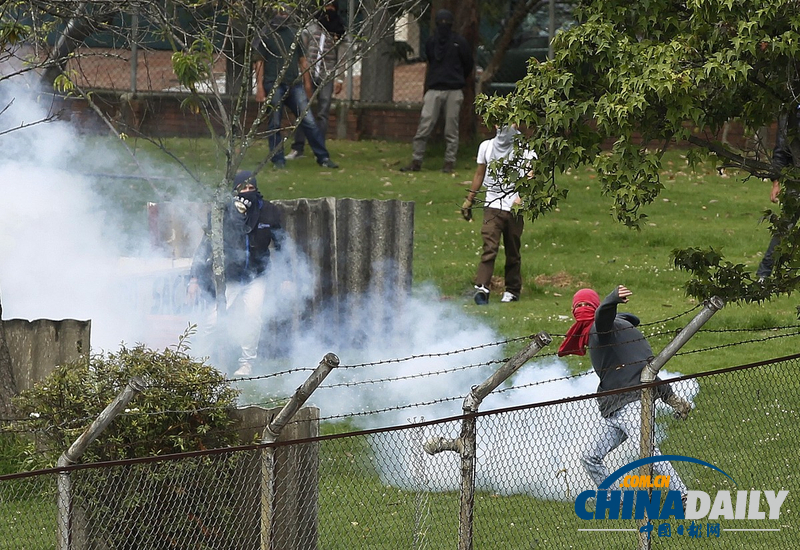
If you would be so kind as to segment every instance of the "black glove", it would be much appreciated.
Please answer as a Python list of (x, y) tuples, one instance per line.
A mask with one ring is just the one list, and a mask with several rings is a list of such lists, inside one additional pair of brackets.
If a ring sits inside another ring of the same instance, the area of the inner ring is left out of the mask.
[(461, 214), (463, 218), (467, 221), (472, 221), (472, 211), (473, 201), (469, 199), (465, 199), (464, 203), (462, 205), (461, 210)]
[(252, 202), (246, 198), (241, 196), (236, 196), (234, 199), (234, 206), (239, 214), (246, 214), (248, 208), (252, 208)]
[(249, 233), (254, 229), (257, 224), (263, 199), (262, 195), (257, 191), (239, 193), (234, 199), (234, 206), (239, 213), (244, 215), (245, 221), (245, 232)]

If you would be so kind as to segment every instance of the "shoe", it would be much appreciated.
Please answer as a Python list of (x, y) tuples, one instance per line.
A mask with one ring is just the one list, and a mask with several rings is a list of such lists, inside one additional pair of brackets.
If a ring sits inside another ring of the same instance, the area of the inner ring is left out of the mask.
[(293, 160), (299, 158), (304, 157), (304, 155), (303, 151), (299, 151), (294, 149), (292, 149), (289, 153), (284, 156), (288, 160)]
[(441, 172), (446, 173), (452, 173), (454, 170), (454, 162), (448, 161), (446, 161), (443, 166), (441, 170)]
[(285, 161), (276, 161), (278, 162), (274, 162), (273, 165), (275, 169), (282, 170), (286, 168), (286, 166)]
[(421, 170), (421, 160), (412, 160), (409, 164), (405, 166), (400, 168), (400, 172), (417, 172)]
[(252, 371), (252, 366), (248, 363), (245, 363), (241, 364), (240, 368), (234, 372), (234, 376), (247, 376), (251, 375)]
[(510, 292), (506, 291), (503, 295), (501, 299), (501, 302), (505, 303), (519, 301), (519, 297), (515, 295)]
[(484, 305), (488, 304), (490, 292), (489, 289), (482, 285), (475, 285), (475, 289), (474, 300), (477, 305)]
[(321, 167), (330, 168), (332, 169), (339, 168), (339, 165), (334, 162), (329, 158), (326, 158), (321, 161), (317, 162)]

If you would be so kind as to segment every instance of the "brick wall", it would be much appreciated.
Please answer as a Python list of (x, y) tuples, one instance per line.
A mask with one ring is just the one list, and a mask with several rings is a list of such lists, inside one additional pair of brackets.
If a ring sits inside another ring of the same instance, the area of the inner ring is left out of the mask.
[[(142, 134), (155, 137), (194, 137), (209, 136), (209, 131), (202, 117), (180, 106), (186, 96), (177, 94), (139, 94), (133, 99), (115, 93), (98, 91), (93, 94), (99, 108), (114, 121), (118, 129), (132, 135), (138, 130)], [(351, 140), (381, 140), (411, 142), (416, 132), (422, 104), (410, 103), (370, 104), (357, 103), (348, 108), (346, 103), (333, 103), (327, 137)], [(105, 131), (105, 125), (84, 100), (79, 98), (68, 98), (61, 101), (62, 118), (69, 119), (87, 131)], [(746, 145), (748, 138), (744, 134), (742, 126), (735, 122), (730, 125), (726, 137), (728, 143), (741, 147)], [(476, 117), (475, 126), (481, 138), (491, 137), (493, 133)], [(251, 102), (245, 118), (248, 127), (257, 114), (258, 104)], [(767, 130), (767, 146), (771, 148), (775, 132), (774, 125)], [(434, 132), (434, 138), (442, 134), (442, 120)], [(345, 116), (346, 120), (339, 126), (339, 116)], [(462, 125), (462, 138), (469, 130)], [(265, 131), (268, 123), (263, 120), (261, 126)], [(222, 129), (218, 124), (214, 130), (221, 133)]]

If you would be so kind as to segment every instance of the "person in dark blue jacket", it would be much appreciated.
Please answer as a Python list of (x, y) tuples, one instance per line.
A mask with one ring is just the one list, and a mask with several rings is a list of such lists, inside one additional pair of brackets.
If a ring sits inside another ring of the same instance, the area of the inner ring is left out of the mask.
[[(241, 349), (235, 376), (251, 375), (258, 348), (262, 324), (262, 312), (267, 290), (267, 281), (263, 276), (269, 266), (271, 250), (280, 251), (284, 234), (280, 212), (276, 206), (263, 198), (258, 189), (255, 176), (250, 171), (239, 171), (234, 178), (234, 198), (226, 207), (223, 220), (223, 244), (225, 260), (226, 296), (228, 323), (236, 328), (232, 331)], [(202, 291), (214, 297), (214, 283), (212, 273), (212, 247), (210, 231), (206, 231), (193, 259), (187, 293), (190, 301), (196, 301)], [(209, 327), (216, 326), (217, 312), (213, 311), (208, 321)]]

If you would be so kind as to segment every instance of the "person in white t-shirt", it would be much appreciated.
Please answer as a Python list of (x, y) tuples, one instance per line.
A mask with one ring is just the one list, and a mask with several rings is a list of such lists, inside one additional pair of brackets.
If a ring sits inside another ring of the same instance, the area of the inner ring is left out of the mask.
[[(482, 306), (488, 303), (490, 294), (489, 287), (502, 236), (505, 253), (505, 291), (500, 302), (518, 302), (522, 286), (520, 245), (524, 224), (522, 213), (515, 211), (515, 206), (521, 205), (521, 199), (515, 189), (515, 183), (508, 178), (508, 169), (514, 170), (515, 165), (521, 165), (536, 157), (535, 151), (523, 150), (515, 156), (523, 162), (515, 162), (514, 140), (519, 133), (516, 124), (496, 128), (496, 137), (480, 144), (477, 157), (477, 168), (467, 198), (461, 207), (462, 216), (469, 222), (472, 218), (472, 208), (481, 185), (485, 188), (483, 223), (481, 229), (483, 249), (475, 280), (475, 303)], [(505, 171), (500, 169), (494, 161), (501, 161), (506, 167)], [(519, 166), (519, 175), (524, 176), (528, 171)]]

